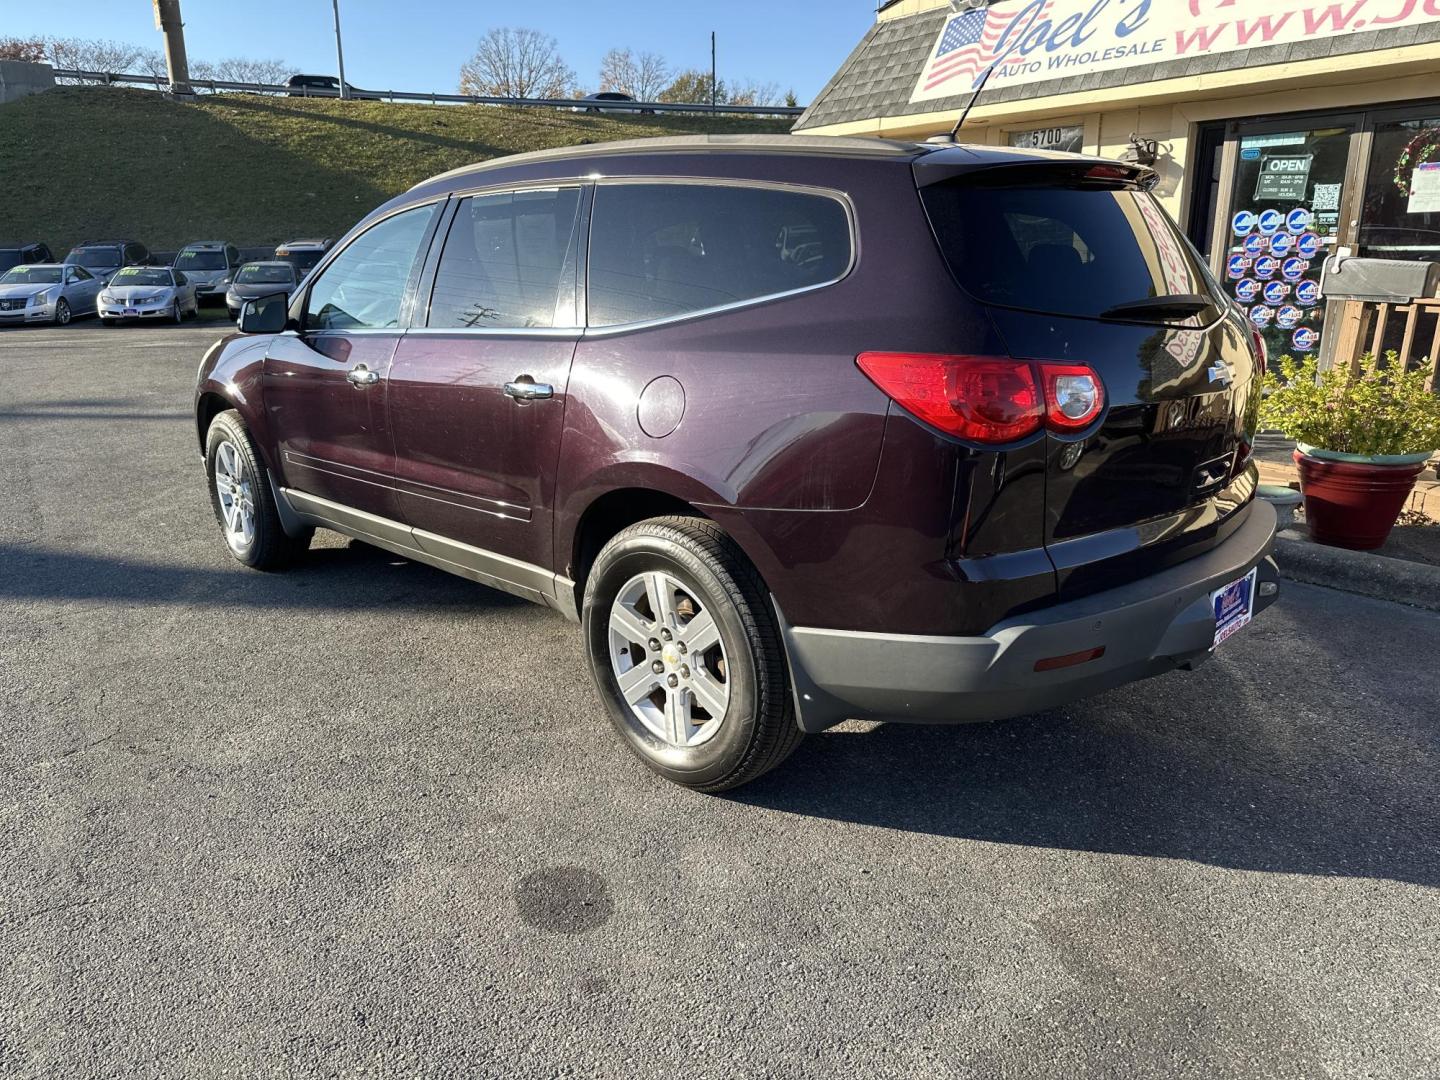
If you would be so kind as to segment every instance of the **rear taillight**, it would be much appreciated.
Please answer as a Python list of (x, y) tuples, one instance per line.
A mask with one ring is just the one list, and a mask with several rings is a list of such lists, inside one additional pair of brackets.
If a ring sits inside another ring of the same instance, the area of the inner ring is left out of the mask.
[(1039, 369), (1045, 389), (1047, 426), (1056, 431), (1069, 432), (1081, 430), (1089, 426), (1100, 413), (1104, 404), (1104, 393), (1098, 375), (1086, 365), (1039, 364)]
[(1256, 374), (1263, 377), (1267, 369), (1268, 361), (1267, 349), (1263, 335), (1259, 329), (1251, 323), (1249, 327), (1253, 354), (1256, 362)]
[(1104, 390), (1098, 374), (1088, 366), (1025, 361), (1012, 358), (869, 352), (856, 357), (859, 368), (890, 398), (924, 422), (963, 440), (988, 444), (1012, 443), (1045, 428), (1068, 434), (1088, 427), (1104, 409)]

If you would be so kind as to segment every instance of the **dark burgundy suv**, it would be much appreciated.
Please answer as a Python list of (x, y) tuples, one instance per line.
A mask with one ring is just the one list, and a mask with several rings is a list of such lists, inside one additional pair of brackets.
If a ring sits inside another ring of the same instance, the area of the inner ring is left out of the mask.
[(262, 570), (294, 560), (320, 526), (552, 607), (581, 624), (596, 687), (620, 733), (646, 763), (673, 781), (710, 791), (735, 787), (780, 763), (803, 737), (851, 718), (921, 723), (987, 721), (1032, 712), (1164, 671), (1195, 666), (1278, 595), (1272, 508), (1257, 500), (1251, 450), (1264, 348), (1152, 195), (1150, 171), (1098, 159), (1038, 152), (816, 137), (709, 137), (591, 145), (497, 160), (430, 179), (378, 209), (333, 248), (296, 293), (247, 303), (239, 330), (210, 349), (199, 372), (195, 411), (214, 509), (233, 555)]

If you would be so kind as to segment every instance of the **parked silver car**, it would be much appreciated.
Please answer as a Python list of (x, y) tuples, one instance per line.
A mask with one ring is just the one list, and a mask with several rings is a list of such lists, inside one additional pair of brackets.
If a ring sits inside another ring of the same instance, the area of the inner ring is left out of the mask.
[(232, 319), (238, 318), (241, 308), (246, 301), (283, 292), (291, 296), (298, 286), (300, 277), (294, 265), (287, 261), (266, 261), (245, 264), (237, 272), (233, 283), (226, 294), (226, 305)]
[(96, 298), (103, 282), (83, 267), (47, 263), (16, 266), (0, 276), (0, 325), (12, 325), (24, 323), (49, 323), (66, 326), (74, 317), (96, 313)]
[(194, 286), (184, 273), (171, 267), (129, 266), (118, 271), (99, 295), (98, 313), (103, 324), (114, 325), (129, 319), (168, 319), (178, 324), (188, 315), (198, 315), (198, 302)]
[(173, 264), (175, 269), (184, 273), (195, 287), (197, 298), (202, 302), (212, 299), (221, 301), (242, 261), (238, 248), (232, 243), (225, 241), (198, 241), (186, 245), (177, 254)]

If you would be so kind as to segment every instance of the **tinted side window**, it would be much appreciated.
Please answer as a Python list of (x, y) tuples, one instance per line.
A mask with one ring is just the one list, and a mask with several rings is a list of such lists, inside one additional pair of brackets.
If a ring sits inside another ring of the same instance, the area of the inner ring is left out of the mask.
[(820, 195), (755, 187), (676, 183), (599, 185), (596, 192), (589, 257), (588, 282), (589, 323), (593, 326), (617, 325), (685, 314), (834, 281), (844, 274), (851, 260), (851, 237), (848, 216), (840, 201)]
[(305, 329), (368, 329), (398, 327), (406, 287), (436, 205), (430, 204), (388, 217), (357, 237), (337, 256), (314, 283), (307, 298), (304, 320)]
[[(581, 189), (563, 188), (468, 197), (459, 204), (437, 270), (427, 326), (442, 328), (541, 328), (573, 325), (573, 253)], [(557, 322), (557, 304), (562, 308)]]

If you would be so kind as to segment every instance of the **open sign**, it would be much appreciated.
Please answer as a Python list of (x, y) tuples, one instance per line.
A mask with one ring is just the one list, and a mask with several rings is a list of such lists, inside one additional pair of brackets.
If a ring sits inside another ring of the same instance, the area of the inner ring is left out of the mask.
[(1304, 200), (1308, 190), (1308, 182), (1313, 162), (1313, 155), (1271, 155), (1263, 158), (1255, 196), (1257, 200), (1296, 202)]

